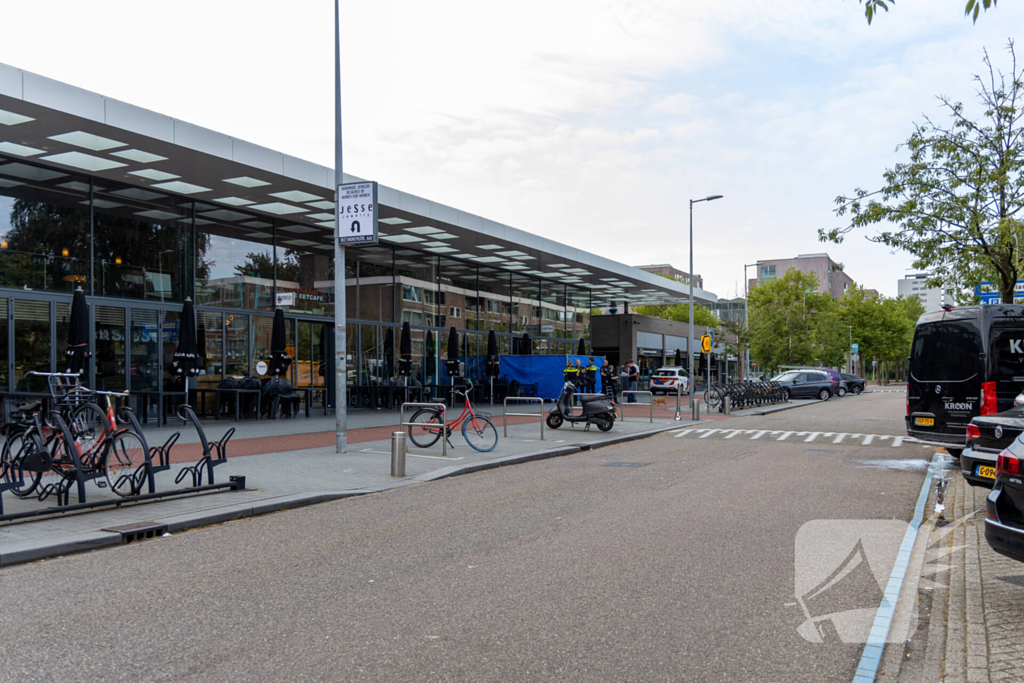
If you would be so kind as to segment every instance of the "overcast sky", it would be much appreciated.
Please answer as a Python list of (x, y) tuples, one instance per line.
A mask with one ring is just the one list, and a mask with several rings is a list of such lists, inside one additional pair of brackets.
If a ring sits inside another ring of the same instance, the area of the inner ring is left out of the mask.
[[(983, 47), (1004, 66), (1011, 27), (1024, 25), (1024, 7), (1007, 2), (972, 24), (961, 16), (964, 0), (903, 0), (868, 28), (856, 0), (554, 0), (495, 3), (464, 0), (342, 0), (345, 171), (633, 265), (668, 262), (687, 270), (687, 199), (716, 193), (725, 199), (695, 206), (695, 269), (719, 297), (743, 292), (743, 263), (827, 251), (858, 282), (892, 296), (912, 259), (857, 236), (840, 245), (820, 244), (815, 231), (841, 224), (833, 213), (835, 195), (880, 185), (882, 171), (900, 158), (895, 150), (925, 114), (939, 116), (935, 95), (973, 98), (971, 75), (980, 71)], [(329, 0), (276, 2), (207, 0), (166, 2), (6, 3), (0, 61), (326, 165), (333, 165), (333, 5)]]

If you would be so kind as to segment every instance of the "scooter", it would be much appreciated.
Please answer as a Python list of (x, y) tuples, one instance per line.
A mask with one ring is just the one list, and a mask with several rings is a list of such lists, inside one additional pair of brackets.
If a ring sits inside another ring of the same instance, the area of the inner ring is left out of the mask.
[(566, 382), (562, 392), (546, 419), (547, 426), (552, 429), (557, 429), (566, 421), (571, 423), (586, 422), (585, 430), (588, 430), (590, 425), (596, 425), (601, 431), (606, 432), (612, 428), (615, 417), (615, 405), (612, 399), (604, 394), (581, 394), (575, 395), (581, 403), (581, 409), (579, 414), (573, 414), (572, 404), (576, 387), (572, 382)]

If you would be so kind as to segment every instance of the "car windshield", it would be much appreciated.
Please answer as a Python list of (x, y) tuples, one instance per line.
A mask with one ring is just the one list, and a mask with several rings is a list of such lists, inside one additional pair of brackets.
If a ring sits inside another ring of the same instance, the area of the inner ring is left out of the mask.
[(798, 377), (800, 373), (794, 372), (787, 372), (776, 376), (771, 381), (791, 381)]
[(671, 370), (659, 370), (654, 373), (656, 377), (657, 376), (675, 376), (677, 371)]

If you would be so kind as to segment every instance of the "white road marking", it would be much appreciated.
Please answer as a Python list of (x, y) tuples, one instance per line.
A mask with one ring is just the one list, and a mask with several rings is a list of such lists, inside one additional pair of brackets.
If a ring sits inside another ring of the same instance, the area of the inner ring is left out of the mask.
[(737, 434), (744, 433), (748, 433), (750, 430), (736, 429), (732, 430), (727, 430), (731, 432), (724, 439), (730, 439), (734, 438)]
[(793, 434), (795, 432), (789, 431), (785, 431), (787, 432), (783, 432), (781, 436), (776, 440), (778, 441), (782, 441), (786, 440), (789, 436)]
[(769, 433), (769, 430), (758, 430), (751, 438), (751, 440), (756, 440), (761, 438), (764, 434)]
[[(846, 442), (856, 445), (868, 446), (873, 445), (882, 446), (881, 441), (890, 440), (890, 447), (900, 447), (906, 444), (915, 444), (920, 442), (909, 437), (878, 434), (844, 433), (828, 432), (761, 430), (729, 429), (701, 428), (703, 429), (682, 429), (671, 433), (677, 438), (693, 434), (698, 438), (703, 439), (713, 436), (722, 436), (724, 440), (733, 439), (740, 435), (746, 436), (751, 440), (759, 440), (763, 437), (772, 438), (777, 441), (787, 441), (791, 436), (804, 437), (801, 443), (811, 443), (820, 438), (832, 438), (831, 443), (837, 445)], [(860, 443), (855, 442), (859, 439)]]

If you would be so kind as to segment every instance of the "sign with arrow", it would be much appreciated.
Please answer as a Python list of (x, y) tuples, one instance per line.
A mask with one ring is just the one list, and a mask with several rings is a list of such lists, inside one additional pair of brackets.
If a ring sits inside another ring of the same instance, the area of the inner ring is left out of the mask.
[(711, 349), (713, 345), (713, 338), (710, 334), (706, 334), (701, 336), (701, 351), (704, 353), (710, 353)]
[(378, 225), (377, 182), (359, 182), (339, 185), (337, 189), (336, 204), (336, 221), (338, 240), (340, 244), (378, 244)]

